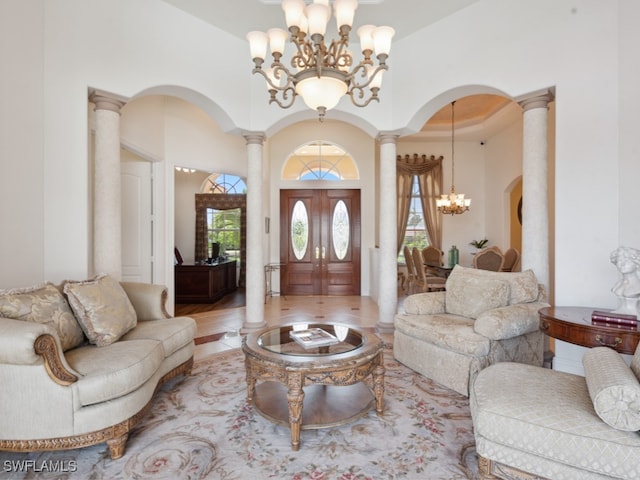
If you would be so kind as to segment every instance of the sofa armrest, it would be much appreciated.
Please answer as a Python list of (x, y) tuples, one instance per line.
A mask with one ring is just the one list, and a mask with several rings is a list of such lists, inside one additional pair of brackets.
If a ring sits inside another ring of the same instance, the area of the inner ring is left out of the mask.
[(445, 291), (438, 291), (436, 292), (432, 292), (420, 293), (408, 296), (403, 303), (404, 310), (410, 314), (432, 314), (445, 313)]
[(133, 282), (120, 282), (135, 310), (138, 322), (166, 318), (172, 317), (166, 310), (166, 303), (168, 295), (168, 290), (165, 286), (156, 284)]
[(44, 367), (52, 380), (61, 385), (68, 385), (78, 380), (78, 375), (69, 365), (66, 360), (57, 334), (52, 327), (34, 322), (30, 322), (5, 318), (0, 318), (0, 363), (15, 365), (36, 365), (44, 362)]
[(479, 315), (476, 320), (474, 326), (474, 331), (492, 340), (501, 340), (516, 337), (525, 334), (533, 332), (539, 329), (539, 319), (538, 310), (549, 305), (543, 302), (532, 302), (528, 303), (516, 304), (489, 310)]

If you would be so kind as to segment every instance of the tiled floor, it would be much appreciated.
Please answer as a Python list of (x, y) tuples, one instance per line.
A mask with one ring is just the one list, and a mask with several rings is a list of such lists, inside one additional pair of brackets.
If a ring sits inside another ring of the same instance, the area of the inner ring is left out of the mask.
[[(315, 322), (340, 323), (373, 331), (378, 320), (378, 308), (376, 304), (370, 297), (352, 296), (338, 296), (334, 297), (320, 296), (289, 296), (285, 297), (272, 297), (268, 299), (264, 309), (265, 320), (269, 326), (274, 326), (298, 322), (310, 323)], [(198, 329), (196, 343), (195, 360), (202, 358), (211, 354), (239, 347), (241, 343), (240, 331), (244, 322), (246, 314), (246, 307), (238, 307), (229, 309), (190, 314), (197, 322)], [(392, 341), (394, 335), (387, 333), (377, 334), (386, 341)]]

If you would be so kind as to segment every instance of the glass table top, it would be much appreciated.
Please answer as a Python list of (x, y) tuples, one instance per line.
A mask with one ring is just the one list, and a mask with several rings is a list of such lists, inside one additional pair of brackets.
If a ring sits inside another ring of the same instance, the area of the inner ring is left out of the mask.
[[(271, 329), (259, 335), (257, 342), (260, 347), (271, 352), (286, 355), (311, 356), (320, 356), (333, 355), (352, 351), (362, 346), (366, 336), (354, 329), (344, 325), (334, 324), (316, 324), (300, 323)], [(330, 344), (325, 344), (325, 339)], [(316, 345), (317, 341), (321, 345)], [(293, 338), (297, 335), (297, 339)]]

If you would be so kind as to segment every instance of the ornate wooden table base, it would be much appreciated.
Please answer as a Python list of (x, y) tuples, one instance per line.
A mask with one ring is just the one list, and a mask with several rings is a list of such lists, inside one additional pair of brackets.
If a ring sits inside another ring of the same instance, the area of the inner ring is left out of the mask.
[[(377, 336), (358, 333), (353, 337), (348, 337), (353, 344), (345, 348), (336, 347), (336, 353), (327, 352), (326, 347), (312, 351), (295, 354), (276, 353), (260, 346), (259, 339), (264, 335), (281, 339), (283, 344), (289, 344), (287, 330), (281, 333), (271, 329), (246, 338), (243, 343), (247, 376), (247, 395), (260, 413), (270, 420), (290, 427), (293, 451), (300, 449), (300, 430), (336, 426), (355, 420), (370, 410), (374, 403), (378, 415), (382, 414), (384, 406), (384, 386), (383, 343)], [(363, 382), (372, 376), (373, 392)], [(307, 407), (303, 416), (303, 400)], [(326, 328), (331, 326), (319, 325)]]

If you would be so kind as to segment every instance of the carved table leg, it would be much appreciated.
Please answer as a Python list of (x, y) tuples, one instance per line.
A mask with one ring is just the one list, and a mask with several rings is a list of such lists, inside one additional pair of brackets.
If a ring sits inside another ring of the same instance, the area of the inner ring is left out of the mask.
[(372, 373), (374, 388), (374, 394), (376, 402), (376, 411), (379, 416), (383, 413), (384, 403), (384, 379), (385, 369), (382, 363), (382, 358), (379, 365), (375, 367)]
[(292, 451), (298, 451), (300, 447), (300, 438), (302, 411), (303, 405), (304, 393), (302, 389), (302, 375), (290, 375), (288, 378), (288, 391), (287, 395), (290, 429), (291, 431)]

